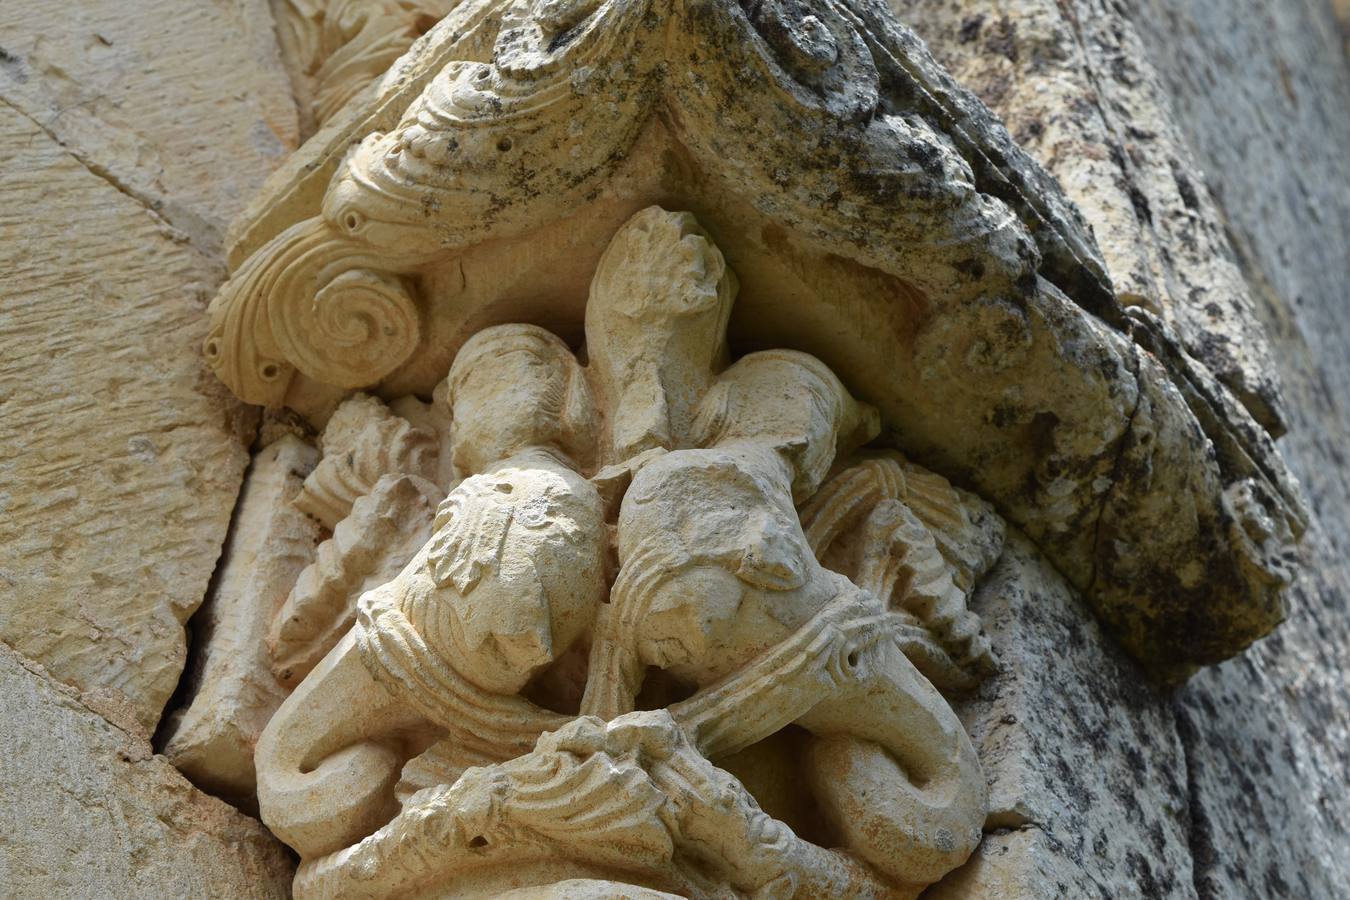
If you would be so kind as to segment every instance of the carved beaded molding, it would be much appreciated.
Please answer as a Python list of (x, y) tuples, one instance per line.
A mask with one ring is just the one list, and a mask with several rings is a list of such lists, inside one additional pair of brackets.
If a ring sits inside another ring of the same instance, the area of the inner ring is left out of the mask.
[[(465, 0), (364, 91), (352, 91), (233, 229), (233, 274), (214, 302), (205, 353), (218, 376), (245, 401), (292, 408), (321, 429), (321, 458), (292, 502), (329, 536), (273, 617), (267, 659), (289, 695), (263, 732), (254, 761), (263, 820), (302, 855), (297, 896), (603, 896), (738, 896), (914, 895), (965, 860), (980, 840), (986, 793), (976, 754), (946, 698), (974, 689), (997, 665), (968, 602), (1014, 527), (1028, 534), (1142, 664), (1167, 681), (1229, 656), (1278, 625), (1305, 516), (1299, 494), (1267, 435), (1155, 317), (1117, 305), (1089, 232), (1059, 189), (883, 6), (864, 0), (740, 3), (729, 0)], [(811, 816), (732, 776), (746, 753), (810, 791)]]

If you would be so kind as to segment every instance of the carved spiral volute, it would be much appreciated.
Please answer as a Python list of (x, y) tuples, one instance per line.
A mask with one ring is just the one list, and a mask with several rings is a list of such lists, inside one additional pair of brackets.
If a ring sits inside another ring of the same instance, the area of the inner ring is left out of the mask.
[(353, 269), (341, 273), (318, 290), (311, 304), (297, 304), (295, 328), (289, 330), (294, 352), (292, 362), (304, 373), (325, 383), (345, 388), (358, 388), (380, 380), (410, 356), (420, 339), (420, 320), (417, 305), (402, 278), (368, 269)]
[(407, 280), (397, 275), (360, 267), (362, 253), (320, 217), (294, 225), (252, 255), (223, 288), (211, 307), (212, 327), (204, 346), (205, 357), (217, 374), (242, 400), (265, 405), (282, 404), (296, 370), (319, 383), (350, 390), (376, 384), (408, 359), (419, 344), (421, 332), (420, 311)]

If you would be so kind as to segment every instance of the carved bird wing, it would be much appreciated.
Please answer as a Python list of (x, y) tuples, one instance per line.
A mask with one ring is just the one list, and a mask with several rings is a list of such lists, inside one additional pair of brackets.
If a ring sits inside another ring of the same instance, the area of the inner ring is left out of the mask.
[(798, 510), (809, 542), (822, 564), (850, 578), (857, 585), (879, 596), (899, 619), (898, 640), (916, 666), (942, 690), (960, 690), (972, 688), (993, 666), (993, 654), (978, 617), (967, 608), (973, 587), (1002, 553), (1003, 522), (983, 501), (955, 487), (940, 476), (913, 465), (896, 452), (868, 457), (840, 471)]

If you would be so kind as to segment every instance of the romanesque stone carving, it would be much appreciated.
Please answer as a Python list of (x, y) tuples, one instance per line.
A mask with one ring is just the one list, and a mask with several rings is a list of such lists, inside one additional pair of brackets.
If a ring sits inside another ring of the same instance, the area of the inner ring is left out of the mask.
[(271, 677), (264, 638), (270, 621), (300, 575), (313, 560), (321, 526), (298, 508), (295, 502), (319, 455), (314, 447), (289, 434), (257, 454), (248, 473), (234, 517), (231, 537), (224, 554), (226, 561), (216, 576), (214, 590), (193, 622), (193, 639), (202, 649), (197, 655), (197, 669), (186, 674), (195, 689), (191, 704), (166, 723), (163, 754), (196, 783), (249, 808), (255, 803), (254, 747), (265, 725), (287, 694), (286, 686)]
[(466, 0), (309, 142), (234, 231), (235, 272), (213, 304), (205, 354), (220, 378), (247, 401), (289, 407), (322, 429), (323, 456), (293, 504), (331, 532), (269, 625), (268, 666), (290, 693), (259, 739), (255, 759), (263, 820), (301, 855), (297, 896), (803, 896), (914, 896), (969, 857), (990, 821), (979, 759), (948, 700), (978, 687), (999, 665), (968, 600), (1001, 557), (1010, 525), (1030, 539), (1140, 661), (1166, 681), (1228, 656), (1277, 625), (1304, 517), (1301, 496), (1264, 431), (1155, 316), (1118, 306), (1090, 235), (1058, 188), (882, 8), (861, 0), (745, 5), (724, 0)]
[(296, 69), (297, 98), (302, 105), (301, 118), (307, 132), (326, 121), (385, 71), (454, 4), (443, 0), (274, 0), (278, 39), (290, 65)]
[[(725, 333), (737, 286), (723, 256), (691, 215), (650, 208), (639, 212), (615, 235), (596, 272), (587, 306), (584, 368), (561, 339), (538, 326), (511, 324), (485, 328), (460, 348), (440, 396), (453, 408), (449, 450), (462, 478), (440, 505), (430, 536), (404, 568), (376, 587), (333, 570), (323, 589), (356, 607), (356, 624), (301, 681), (270, 722), (258, 746), (259, 800), (265, 822), (302, 854), (297, 896), (393, 896), (441, 889), (484, 898), (529, 885), (560, 893), (588, 880), (596, 892), (645, 889), (687, 896), (914, 895), (964, 860), (980, 841), (986, 788), (973, 747), (948, 703), (921, 672), (951, 689), (970, 688), (994, 663), (966, 598), (1002, 549), (1002, 523), (986, 504), (890, 452), (847, 460), (880, 430), (876, 410), (854, 399), (831, 369), (811, 355), (782, 349), (750, 353), (729, 365)], [(797, 740), (807, 734), (794, 768), (814, 799), (818, 844), (761, 808), (752, 792), (714, 762), (755, 745)], [(339, 533), (390, 480), (388, 476), (352, 508)], [(391, 536), (358, 521), (362, 535)]]
[(280, 683), (293, 688), (336, 644), (355, 621), (355, 599), (367, 588), (374, 588), (394, 577), (430, 536), (435, 508), (443, 493), (432, 483), (413, 475), (386, 475), (354, 503), (352, 512), (337, 525), (331, 538), (318, 546), (318, 559), (301, 573), (273, 621), (267, 640), (272, 669)]
[(832, 479), (801, 508), (802, 525), (814, 553), (827, 567), (844, 574), (862, 588), (890, 602), (893, 613), (911, 620), (899, 639), (907, 655), (931, 683), (945, 690), (968, 690), (993, 669), (992, 652), (975, 616), (966, 609), (966, 601), (977, 582), (1000, 556), (1004, 532), (1003, 522), (984, 502), (891, 452), (865, 458)]
[(394, 413), (377, 398), (358, 394), (343, 402), (329, 418), (322, 436), (323, 457), (307, 477), (292, 504), (332, 533), (319, 547), (315, 561), (302, 571), (272, 619), (267, 639), (270, 666), (280, 684), (292, 689), (349, 630), (355, 618), (355, 599), (364, 591), (392, 579), (429, 537), (436, 506), (444, 495), (441, 443), (435, 434)]
[[(1302, 499), (1269, 439), (1225, 389), (1191, 363), (1166, 325), (1117, 305), (1088, 232), (1055, 184), (1021, 152), (982, 106), (937, 67), (917, 39), (876, 4), (847, 0), (746, 8), (726, 0), (604, 0), (558, 4), (478, 0), (457, 5), (370, 94), (351, 101), (331, 130), (305, 148), (235, 232), (238, 268), (214, 304), (206, 354), (220, 377), (246, 400), (287, 405), (319, 419), (352, 389), (427, 397), (444, 376), (456, 348), (483, 326), (527, 319), (577, 339), (591, 277), (620, 222), (654, 201), (696, 210), (745, 282), (729, 332), (751, 346), (782, 346), (810, 352), (866, 391), (898, 443), (922, 461), (959, 477), (1028, 534), (1067, 576), (1130, 651), (1164, 681), (1236, 653), (1281, 621), (1287, 557), (1305, 526)], [(639, 373), (596, 359), (597, 393), (612, 390), (605, 379), (635, 377), (629, 402), (641, 407), (663, 389), (669, 405), (600, 452), (621, 453), (681, 425), (698, 383), (673, 387), (662, 371)], [(1184, 502), (1178, 513), (1158, 498)]]
[(331, 531), (350, 514), (356, 501), (370, 492), (381, 477), (392, 474), (404, 474), (435, 480), (440, 472), (438, 465), (440, 446), (435, 435), (413, 425), (406, 419), (393, 413), (378, 399), (364, 395), (357, 395), (342, 403), (327, 422), (322, 439), (323, 459), (306, 479), (296, 506)]

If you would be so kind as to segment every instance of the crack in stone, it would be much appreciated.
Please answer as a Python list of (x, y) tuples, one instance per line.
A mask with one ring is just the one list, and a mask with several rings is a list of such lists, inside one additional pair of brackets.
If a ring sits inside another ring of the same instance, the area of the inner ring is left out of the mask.
[(49, 686), (57, 693), (65, 697), (69, 702), (82, 708), (121, 734), (134, 745), (146, 744), (146, 750), (150, 749), (148, 735), (130, 729), (123, 723), (117, 721), (91, 703), (87, 697), (87, 693), (74, 685), (59, 679), (41, 663), (27, 656), (14, 647), (7, 641), (0, 639), (0, 646), (11, 653), (20, 666)]
[(1145, 388), (1141, 379), (1142, 365), (1139, 356), (1140, 348), (1132, 341), (1129, 345), (1131, 366), (1130, 373), (1134, 380), (1136, 388), (1136, 397), (1118, 441), (1114, 459), (1109, 477), (1110, 483), (1103, 493), (1092, 525), (1093, 533), (1091, 567), (1091, 574), (1085, 594), (1092, 595), (1099, 589), (1099, 562), (1101, 558), (1102, 522), (1116, 492), (1120, 486), (1124, 459), (1145, 394)]
[(1040, 823), (1035, 821), (1027, 815), (1015, 809), (1005, 809), (1001, 810), (992, 810), (987, 814), (983, 829), (984, 834), (1021, 830), (1029, 828), (1034, 828), (1048, 834), (1048, 829)]
[[(0, 96), (0, 102), (24, 118), (89, 172), (144, 208), (175, 242), (191, 244), (191, 240), (187, 233), (173, 224), (164, 214), (162, 201), (154, 199), (123, 181), (109, 169), (101, 165), (76, 148), (70, 145), (36, 117), (8, 97)], [(200, 252), (214, 252), (213, 248), (196, 247)]]
[(1191, 748), (1197, 737), (1195, 728), (1178, 703), (1174, 699), (1172, 706), (1174, 726), (1182, 751), (1186, 782), (1185, 832), (1191, 864), (1191, 878), (1196, 897), (1200, 900), (1213, 900), (1215, 895), (1208, 885), (1204, 874), (1213, 866), (1215, 854), (1213, 841), (1200, 813), (1200, 801), (1196, 761)]

